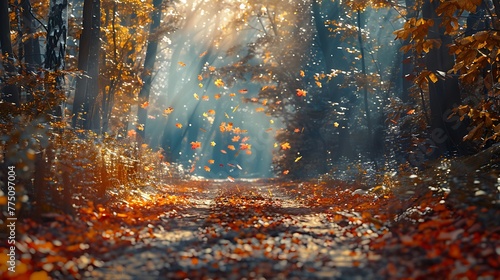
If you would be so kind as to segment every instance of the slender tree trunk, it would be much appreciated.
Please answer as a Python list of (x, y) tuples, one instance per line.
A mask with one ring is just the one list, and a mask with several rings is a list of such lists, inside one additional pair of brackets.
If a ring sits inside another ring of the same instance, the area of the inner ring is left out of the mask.
[[(409, 96), (411, 91), (411, 87), (415, 85), (413, 81), (415, 73), (415, 65), (414, 61), (416, 57), (412, 49), (407, 52), (402, 54), (403, 58), (402, 63), (402, 76), (403, 74), (402, 86), (403, 86), (401, 98), (404, 103), (409, 102)], [(407, 19), (417, 17), (417, 8), (414, 0), (406, 0)], [(410, 44), (410, 37), (403, 42), (403, 46)]]
[(98, 95), (99, 87), (98, 81), (99, 71), (100, 32), (100, 0), (84, 0), (83, 23), (83, 31), (80, 38), (80, 47), (78, 61), (78, 69), (81, 70), (83, 75), (77, 79), (74, 104), (73, 105), (73, 126), (79, 128), (97, 130), (100, 124), (99, 119), (99, 115), (96, 106), (96, 99)]
[[(42, 57), (40, 45), (40, 40), (34, 35), (36, 31), (36, 26), (34, 18), (31, 12), (31, 5), (29, 0), (24, 0), (21, 2), (22, 12), (23, 44), (24, 54), (24, 59), (27, 71), (36, 73), (42, 65)], [(33, 101), (33, 94), (35, 86), (31, 86), (26, 88), (26, 101), (29, 102)]]
[(150, 26), (150, 36), (146, 52), (143, 72), (141, 73), (141, 77), (143, 84), (139, 94), (138, 121), (139, 124), (142, 129), (137, 129), (137, 137), (139, 143), (145, 141), (147, 117), (148, 108), (144, 105), (149, 101), (150, 92), (152, 83), (152, 80), (156, 58), (158, 43), (156, 34), (161, 21), (161, 10), (162, 0), (153, 0), (154, 10), (152, 14), (152, 22)]
[[(9, 5), (8, 0), (0, 0), (0, 43), (2, 51), (2, 54), (4, 58), (3, 65), (5, 69), (8, 74), (8, 77), (16, 75), (17, 71), (14, 63), (14, 59), (15, 61), (10, 34)], [(5, 81), (3, 81), (4, 86), (2, 88), (2, 100), (8, 102), (13, 103), (17, 106), (20, 106), (20, 97), (19, 90), (16, 84), (6, 84), (5, 86)]]
[(68, 27), (68, 0), (52, 0), (49, 15), (47, 31), (48, 30), (45, 60), (45, 68), (50, 71), (51, 71), (54, 76), (52, 80), (47, 77), (45, 92), (51, 102), (51, 108), (52, 114), (58, 118), (62, 118), (63, 114), (62, 103), (65, 98), (65, 94), (63, 89), (64, 79), (61, 70), (65, 70), (66, 39)]
[(373, 153), (374, 145), (373, 132), (371, 116), (369, 105), (367, 83), (367, 78), (365, 60), (365, 56), (364, 47), (361, 29), (361, 11), (357, 9), (358, 38), (358, 42), (360, 50), (362, 67), (361, 68), (361, 72), (363, 76), (363, 80), (364, 84), (362, 85), (363, 91), (363, 95), (365, 111), (367, 125), (368, 133), (368, 144), (367, 142), (368, 150), (369, 155), (370, 153), (370, 158), (376, 163)]

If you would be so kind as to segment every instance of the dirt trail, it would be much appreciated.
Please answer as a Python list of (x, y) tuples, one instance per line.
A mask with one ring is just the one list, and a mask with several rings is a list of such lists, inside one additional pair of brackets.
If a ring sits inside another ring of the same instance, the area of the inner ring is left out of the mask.
[(190, 198), (191, 206), (179, 211), (174, 210), (160, 216), (161, 222), (151, 227), (154, 237), (145, 239), (119, 252), (113, 252), (103, 257), (105, 264), (92, 272), (92, 279), (290, 279), (376, 279), (377, 277), (367, 266), (369, 259), (374, 260), (379, 257), (368, 253), (368, 244), (360, 241), (356, 232), (351, 232), (348, 228), (329, 221), (326, 213), (306, 207), (286, 193), (286, 189), (263, 181), (218, 182), (214, 181)]

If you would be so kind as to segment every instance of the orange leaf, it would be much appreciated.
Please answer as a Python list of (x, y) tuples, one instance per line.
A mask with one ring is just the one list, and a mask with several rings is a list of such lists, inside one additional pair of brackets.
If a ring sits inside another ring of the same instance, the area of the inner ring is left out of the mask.
[(200, 148), (201, 146), (201, 142), (197, 141), (189, 143), (191, 144), (191, 148), (194, 149)]
[(286, 142), (285, 142), (280, 145), (280, 146), (282, 150), (287, 150), (291, 148), (290, 143)]
[(297, 89), (296, 92), (297, 96), (301, 97), (305, 97), (307, 94), (307, 92), (305, 90), (301, 89)]
[(165, 116), (170, 114), (175, 110), (171, 107), (169, 107), (165, 109), (163, 113)]

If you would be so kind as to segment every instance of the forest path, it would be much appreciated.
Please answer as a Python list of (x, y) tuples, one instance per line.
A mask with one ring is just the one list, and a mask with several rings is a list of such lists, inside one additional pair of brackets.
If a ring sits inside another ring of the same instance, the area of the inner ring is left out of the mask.
[(243, 181), (231, 182), (213, 181), (189, 196), (190, 206), (179, 210), (171, 210), (160, 216), (161, 221), (151, 225), (150, 237), (143, 238), (131, 246), (112, 251), (102, 256), (105, 264), (92, 272), (92, 279), (291, 279), (373, 279), (378, 277), (368, 268), (368, 261), (380, 258), (368, 252), (368, 239), (363, 239), (346, 224), (332, 222), (327, 213), (319, 209), (312, 209), (288, 194), (286, 187), (276, 185), (266, 181)]

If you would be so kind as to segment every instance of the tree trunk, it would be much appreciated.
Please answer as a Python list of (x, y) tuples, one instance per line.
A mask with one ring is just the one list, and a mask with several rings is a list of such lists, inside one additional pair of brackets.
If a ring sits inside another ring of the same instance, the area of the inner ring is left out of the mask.
[[(0, 43), (2, 51), (2, 54), (4, 58), (3, 65), (7, 73), (7, 77), (14, 76), (16, 75), (17, 70), (14, 63), (15, 60), (10, 35), (10, 26), (9, 5), (8, 0), (0, 0)], [(20, 106), (20, 97), (19, 90), (16, 84), (6, 84), (5, 81), (1, 81), (4, 85), (2, 88), (2, 100), (10, 103), (14, 103), (16, 106)]]
[[(22, 12), (22, 26), (23, 38), (24, 60), (26, 66), (26, 70), (28, 73), (32, 72), (36, 73), (42, 65), (42, 57), (40, 45), (40, 40), (34, 35), (36, 31), (36, 24), (30, 10), (31, 10), (31, 6), (29, 0), (25, 0), (21, 2)], [(25, 88), (26, 92), (26, 102), (32, 102), (34, 98), (33, 94), (35, 86), (29, 86)]]
[[(405, 103), (409, 101), (409, 96), (411, 91), (411, 87), (414, 86), (415, 63), (414, 64), (416, 58), (415, 53), (411, 49), (407, 52), (402, 54), (403, 58), (402, 63), (402, 88), (403, 86), (401, 99)], [(417, 9), (415, 5), (415, 0), (406, 0), (407, 19), (413, 18), (417, 16)], [(403, 42), (403, 46), (410, 44), (410, 38), (408, 38)]]
[[(461, 102), (458, 77), (453, 77), (447, 76), (439, 79), (436, 83), (429, 82), (429, 93), (431, 116), (431, 134), (436, 139), (431, 139), (431, 151), (426, 154), (433, 159), (447, 153), (459, 151), (465, 131), (465, 126), (453, 118), (449, 118), (453, 108), (457, 107)], [(438, 73), (445, 73), (453, 67), (454, 63), (454, 57), (449, 54), (449, 49), (448, 45), (452, 43), (452, 37), (444, 34), (445, 30), (441, 25), (440, 17), (437, 16), (435, 11), (441, 2), (438, 1), (430, 2), (426, 1), (423, 6), (423, 15), (424, 19), (434, 19), (434, 25), (429, 28), (428, 39), (437, 39), (441, 41), (441, 46), (432, 48), (424, 57), (427, 68), (438, 76), (443, 76)]]
[(99, 87), (98, 83), (99, 69), (100, 33), (100, 0), (84, 0), (83, 23), (83, 30), (80, 39), (80, 47), (78, 61), (78, 69), (83, 72), (83, 75), (77, 79), (74, 104), (73, 105), (73, 126), (85, 129), (97, 130), (100, 124), (99, 117), (96, 106), (96, 99), (98, 95)]
[(150, 28), (150, 37), (148, 42), (144, 64), (144, 69), (141, 74), (141, 78), (143, 82), (143, 85), (141, 89), (138, 97), (139, 101), (138, 114), (138, 124), (141, 125), (142, 129), (137, 129), (137, 138), (138, 142), (142, 143), (145, 139), (145, 135), (148, 109), (147, 106), (140, 106), (150, 101), (149, 98), (151, 88), (152, 80), (158, 45), (158, 42), (156, 37), (156, 33), (161, 21), (161, 10), (162, 0), (153, 0), (154, 9), (152, 16), (152, 22)]
[(51, 0), (51, 4), (47, 30), (48, 32), (44, 67), (55, 75), (54, 80), (50, 79), (47, 79), (45, 92), (53, 103), (51, 105), (52, 115), (60, 120), (63, 115), (62, 102), (64, 99), (64, 91), (63, 89), (64, 77), (60, 71), (65, 69), (66, 38), (68, 27), (67, 17), (68, 1), (66, 0)]

